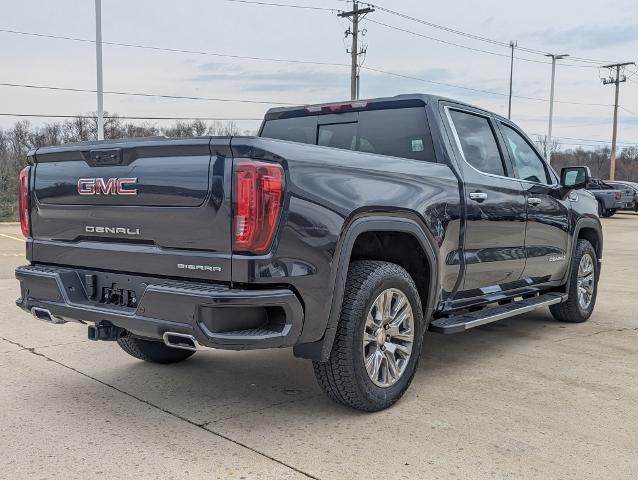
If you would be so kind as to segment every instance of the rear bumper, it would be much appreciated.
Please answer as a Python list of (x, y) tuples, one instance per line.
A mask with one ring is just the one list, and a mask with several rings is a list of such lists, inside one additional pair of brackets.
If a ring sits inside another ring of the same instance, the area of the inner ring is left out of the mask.
[[(15, 303), (30, 313), (34, 307), (48, 310), (52, 316), (81, 322), (102, 323), (108, 322), (141, 337), (160, 340), (166, 331), (192, 335), (201, 346), (238, 350), (293, 346), (300, 335), (304, 317), (302, 305), (296, 295), (289, 289), (246, 290), (211, 284), (178, 281), (113, 273), (93, 272), (78, 269), (33, 265), (17, 267), (15, 274), (21, 285), (21, 296)], [(105, 284), (129, 288), (135, 295), (134, 307), (101, 303), (100, 287), (87, 286), (86, 277), (91, 277), (98, 286)]]
[(633, 209), (635, 205), (634, 201), (628, 200), (619, 200), (615, 201), (612, 208), (615, 209)]

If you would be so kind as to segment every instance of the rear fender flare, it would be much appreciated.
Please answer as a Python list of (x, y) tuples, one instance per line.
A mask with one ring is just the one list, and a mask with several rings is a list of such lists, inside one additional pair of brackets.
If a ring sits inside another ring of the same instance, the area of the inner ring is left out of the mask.
[(416, 238), (426, 255), (430, 268), (429, 290), (427, 296), (427, 304), (422, 306), (424, 316), (428, 323), (439, 297), (440, 285), (438, 256), (435, 242), (431, 234), (418, 219), (403, 216), (385, 215), (376, 215), (354, 218), (348, 225), (341, 236), (341, 245), (337, 249), (335, 256), (338, 261), (334, 283), (330, 313), (323, 338), (316, 342), (295, 347), (295, 355), (319, 361), (326, 361), (330, 354), (335, 337), (343, 300), (344, 291), (351, 255), (356, 239), (363, 233), (373, 231), (383, 231), (409, 233)]

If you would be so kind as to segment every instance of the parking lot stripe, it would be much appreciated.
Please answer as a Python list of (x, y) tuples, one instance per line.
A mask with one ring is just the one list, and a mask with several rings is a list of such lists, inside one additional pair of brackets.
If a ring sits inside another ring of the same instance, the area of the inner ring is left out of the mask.
[(5, 234), (0, 233), (0, 236), (4, 237), (18, 241), (22, 242), (26, 241), (22, 238), (20, 238)]

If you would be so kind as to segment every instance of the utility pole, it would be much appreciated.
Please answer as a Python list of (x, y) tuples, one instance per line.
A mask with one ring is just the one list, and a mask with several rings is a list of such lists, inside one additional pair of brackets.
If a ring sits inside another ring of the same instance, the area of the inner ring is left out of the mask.
[(353, 10), (349, 12), (342, 12), (338, 14), (339, 17), (346, 18), (351, 18), (352, 24), (352, 29), (347, 31), (345, 36), (352, 35), (351, 58), (351, 100), (356, 100), (359, 96), (359, 69), (358, 58), (360, 54), (364, 53), (364, 50), (359, 50), (358, 44), (359, 26), (360, 16), (374, 12), (374, 9), (369, 7), (361, 9), (359, 9), (358, 0), (353, 0)]
[(510, 70), (509, 91), (508, 114), (508, 119), (511, 119), (512, 93), (513, 81), (513, 76), (514, 54), (514, 50), (518, 43), (510, 40), (511, 55)]
[(96, 52), (97, 86), (97, 136), (98, 140), (104, 140), (104, 123), (103, 100), (103, 81), (102, 58), (102, 43), (101, 20), (101, 0), (95, 0), (96, 37)]
[(550, 90), (550, 101), (549, 120), (548, 133), (546, 141), (545, 150), (545, 157), (547, 162), (551, 164), (551, 148), (552, 134), (553, 112), (554, 94), (556, 61), (565, 58), (569, 56), (568, 54), (546, 54), (546, 56), (551, 57), (552, 61), (551, 85)]
[[(615, 91), (614, 114), (613, 118), (612, 141), (610, 160), (610, 167), (609, 180), (615, 180), (615, 169), (617, 140), (617, 125), (619, 101), (619, 87), (621, 83), (626, 81), (626, 76), (621, 73), (621, 68), (624, 72), (624, 68), (629, 65), (637, 65), (633, 62), (626, 62), (624, 63), (613, 64), (604, 66), (604, 68), (609, 68), (611, 74), (609, 78), (603, 78), (602, 81), (604, 85), (615, 84)], [(613, 74), (613, 69), (615, 69), (615, 78)]]

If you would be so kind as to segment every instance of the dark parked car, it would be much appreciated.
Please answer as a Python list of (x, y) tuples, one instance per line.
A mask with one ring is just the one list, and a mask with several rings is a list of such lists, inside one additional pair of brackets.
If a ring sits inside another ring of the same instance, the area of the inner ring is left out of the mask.
[(402, 95), (389, 98), (269, 110), (257, 137), (148, 138), (87, 143), (35, 149), (20, 176), (20, 216), (29, 264), (15, 270), (22, 289), (17, 305), (46, 322), (86, 321), (90, 340), (115, 340), (126, 353), (143, 360), (165, 364), (186, 359), (202, 346), (235, 350), (293, 346), (295, 355), (312, 360), (318, 382), (330, 399), (367, 412), (389, 407), (403, 395), (415, 374), (426, 329), (447, 335), (547, 306), (558, 321), (585, 322), (593, 312), (604, 243), (595, 198), (583, 188), (591, 178), (586, 167), (564, 168), (560, 178), (543, 159), (530, 140), (515, 124), (500, 116), (460, 102), (427, 95)]

